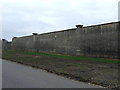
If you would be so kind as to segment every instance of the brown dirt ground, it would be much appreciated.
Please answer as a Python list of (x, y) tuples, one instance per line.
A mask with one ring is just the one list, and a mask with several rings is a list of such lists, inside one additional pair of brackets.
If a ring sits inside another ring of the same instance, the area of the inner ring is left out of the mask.
[(14, 61), (22, 64), (29, 65), (33, 67), (43, 69), (49, 72), (64, 76), (68, 78), (74, 79), (79, 81), (88, 82), (95, 84), (100, 85), (107, 88), (116, 90), (120, 85), (119, 82), (119, 67), (120, 65), (118, 64), (107, 63), (92, 61), (84, 61), (72, 60), (56, 58), (45, 56), (39, 56), (27, 55), (16, 53), (11, 53), (3, 52), (3, 59)]

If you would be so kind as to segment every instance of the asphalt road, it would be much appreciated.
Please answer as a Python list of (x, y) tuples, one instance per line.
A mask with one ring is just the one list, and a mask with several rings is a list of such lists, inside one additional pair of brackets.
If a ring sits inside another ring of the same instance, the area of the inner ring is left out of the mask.
[(2, 89), (2, 60), (0, 58), (0, 90)]
[(2, 74), (2, 88), (101, 88), (98, 86), (94, 85), (81, 82), (76, 81), (69, 79), (53, 74), (47, 72), (40, 69), (36, 69), (31, 67), (19, 64), (9, 61), (3, 60), (2, 63), (2, 68), (3, 66), (2, 71), (3, 69)]

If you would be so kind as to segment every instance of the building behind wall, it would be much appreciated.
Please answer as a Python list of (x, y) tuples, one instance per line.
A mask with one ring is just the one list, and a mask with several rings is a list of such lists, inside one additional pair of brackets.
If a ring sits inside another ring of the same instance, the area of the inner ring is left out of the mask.
[(114, 58), (118, 58), (120, 57), (118, 53), (118, 44), (119, 40), (118, 38), (118, 34), (120, 23), (120, 22), (111, 22), (113, 23), (109, 23), (103, 24), (90, 26), (84, 27), (81, 25), (76, 25), (77, 28), (70, 29), (66, 30), (61, 30), (61, 31), (46, 33), (42, 34), (32, 33), (34, 34), (30, 36), (20, 37), (14, 37), (12, 40), (12, 48), (16, 50), (34, 51), (37, 52), (53, 53), (60, 54), (73, 55), (82, 56), (99, 57)]

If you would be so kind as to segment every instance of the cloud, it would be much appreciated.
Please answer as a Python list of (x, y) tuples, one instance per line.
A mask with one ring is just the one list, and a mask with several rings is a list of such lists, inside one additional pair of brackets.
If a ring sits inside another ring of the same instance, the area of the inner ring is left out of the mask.
[(120, 0), (107, 0), (104, 2), (101, 0), (2, 0), (3, 7), (2, 11), (3, 15), (3, 23), (2, 21), (3, 27), (3, 38), (9, 39), (9, 40), (14, 36), (19, 36), (26, 35), (30, 34), (34, 32), (42, 33), (47, 32), (59, 30), (68, 28), (72, 28), (75, 27), (76, 24), (80, 24), (87, 25), (96, 24), (114, 21), (117, 21), (118, 17), (118, 1)]

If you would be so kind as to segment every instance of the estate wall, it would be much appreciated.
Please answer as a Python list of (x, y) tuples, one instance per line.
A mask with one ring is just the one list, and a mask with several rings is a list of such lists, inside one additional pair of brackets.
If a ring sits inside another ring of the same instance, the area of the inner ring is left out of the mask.
[(114, 23), (109, 23), (97, 25), (90, 26), (84, 27), (80, 26), (82, 25), (77, 25), (77, 28), (76, 28), (65, 30), (54, 32), (47, 33), (41, 34), (35, 34), (30, 36), (20, 37), (13, 38), (12, 43), (12, 48), (16, 50), (22, 50), (40, 52), (50, 53), (63, 54), (69, 55), (84, 56), (99, 57), (114, 58), (118, 58), (120, 57), (118, 53), (118, 43), (120, 39), (119, 40), (118, 33), (120, 28), (120, 22), (112, 22)]

